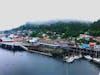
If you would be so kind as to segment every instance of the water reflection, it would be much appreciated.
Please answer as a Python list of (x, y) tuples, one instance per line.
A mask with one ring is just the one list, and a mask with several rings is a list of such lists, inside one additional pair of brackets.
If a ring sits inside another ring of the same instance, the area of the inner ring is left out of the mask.
[(81, 59), (82, 60), (77, 60), (70, 64), (63, 62), (61, 60), (49, 57), (34, 53), (31, 53), (23, 51), (19, 52), (21, 51), (12, 51), (1, 49), (0, 50), (0, 60), (1, 58), (0, 65), (0, 75), (98, 75), (98, 74), (100, 70), (100, 68), (96, 65), (88, 61)]

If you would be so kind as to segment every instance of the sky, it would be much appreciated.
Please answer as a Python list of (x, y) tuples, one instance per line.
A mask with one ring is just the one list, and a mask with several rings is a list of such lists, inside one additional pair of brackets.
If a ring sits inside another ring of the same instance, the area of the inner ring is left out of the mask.
[(70, 19), (79, 20), (88, 21), (92, 21), (92, 22), (97, 20), (100, 19), (100, 0), (0, 0), (0, 31), (3, 30), (7, 30), (17, 27), (26, 23), (27, 22), (46, 21), (54, 19)]

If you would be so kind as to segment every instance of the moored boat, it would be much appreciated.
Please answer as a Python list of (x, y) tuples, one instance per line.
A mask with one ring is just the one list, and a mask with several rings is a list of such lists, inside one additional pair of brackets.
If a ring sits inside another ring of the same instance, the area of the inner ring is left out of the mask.
[(82, 58), (82, 55), (76, 55), (75, 54), (74, 59), (78, 59)]
[(92, 60), (92, 57), (88, 55), (84, 56), (85, 59)]
[(100, 65), (100, 58), (93, 58), (93, 62), (99, 63)]
[(64, 61), (70, 63), (74, 61), (74, 57), (73, 56), (69, 57), (66, 56), (64, 59)]

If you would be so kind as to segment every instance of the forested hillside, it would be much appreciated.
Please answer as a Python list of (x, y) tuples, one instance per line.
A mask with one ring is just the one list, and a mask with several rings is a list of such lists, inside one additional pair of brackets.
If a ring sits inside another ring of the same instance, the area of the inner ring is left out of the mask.
[(95, 22), (90, 25), (89, 30), (90, 34), (96, 36), (100, 36), (100, 20), (99, 20)]
[(44, 32), (42, 33), (50, 32), (47, 34), (53, 33), (51, 32), (56, 32), (56, 33), (61, 35), (62, 34), (64, 33), (64, 36), (62, 37), (74, 36), (75, 37), (82, 33), (86, 32), (87, 30), (90, 34), (91, 35), (96, 36), (100, 36), (100, 20), (97, 21), (92, 23), (91, 22), (87, 22), (73, 21), (67, 22), (61, 21), (55, 22), (51, 23), (53, 22), (49, 23), (43, 23), (39, 24), (31, 23), (30, 22), (25, 24), (26, 25), (23, 25), (17, 28), (10, 30), (12, 31), (16, 31), (21, 30), (19, 31), (28, 30), (34, 31), (33, 32), (34, 35), (39, 33), (40, 32)]

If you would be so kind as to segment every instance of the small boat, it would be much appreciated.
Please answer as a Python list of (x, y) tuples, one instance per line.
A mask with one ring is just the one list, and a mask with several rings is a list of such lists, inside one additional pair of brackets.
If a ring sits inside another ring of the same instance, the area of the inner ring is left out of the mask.
[(100, 64), (100, 58), (93, 58), (93, 61)]
[(69, 59), (66, 61), (70, 63), (74, 61), (74, 57), (69, 57), (71, 58), (67, 58)]
[(79, 56), (74, 56), (74, 59), (79, 59)]
[(73, 59), (78, 59), (82, 58), (82, 55), (78, 55), (73, 57), (75, 58)]
[(65, 59), (68, 59), (70, 57), (66, 56)]
[(87, 59), (89, 60), (92, 60), (92, 57), (88, 55), (87, 55), (83, 57)]
[(66, 61), (69, 57), (67, 56), (62, 60)]
[(70, 56), (72, 57), (65, 57), (65, 60), (63, 60), (69, 63), (73, 62), (74, 61), (74, 57)]

